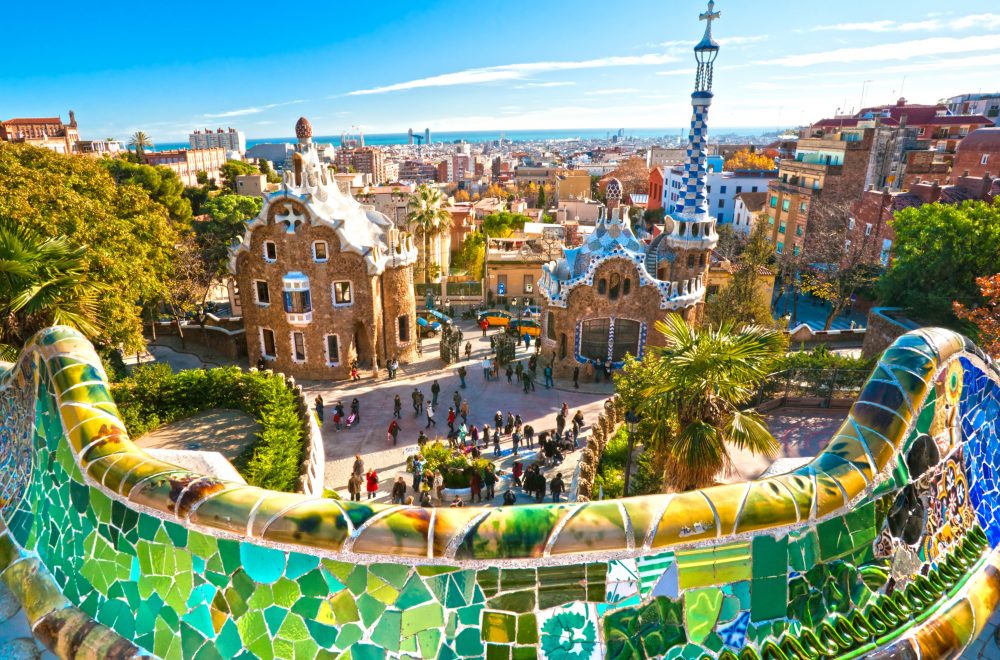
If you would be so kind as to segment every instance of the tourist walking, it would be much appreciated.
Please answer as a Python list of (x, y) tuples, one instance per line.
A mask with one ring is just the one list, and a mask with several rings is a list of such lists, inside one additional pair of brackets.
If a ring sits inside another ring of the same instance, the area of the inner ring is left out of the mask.
[(391, 502), (394, 504), (402, 504), (406, 496), (406, 485), (402, 476), (398, 476), (392, 487), (391, 494)]
[(401, 400), (398, 394), (394, 398), (394, 407), (393, 416), (397, 419), (401, 419)]
[(435, 470), (433, 477), (433, 487), (436, 497), (439, 502), (443, 501), (442, 499), (444, 484), (443, 476), (440, 470)]
[(521, 433), (516, 427), (512, 435), (512, 439), (513, 455), (517, 456), (520, 443), (522, 438)]
[(522, 487), (523, 464), (519, 461), (514, 461), (512, 468), (512, 486)]
[(396, 419), (392, 419), (392, 420), (388, 428), (388, 436), (394, 446), (398, 445), (397, 444), (398, 436), (400, 429), (400, 427)]
[(489, 324), (486, 319), (484, 319), (480, 321), (480, 327), (482, 331), (482, 337), (486, 338), (489, 325)]
[(550, 482), (549, 487), (553, 503), (558, 502), (561, 495), (564, 491), (564, 485), (561, 473), (557, 473), (555, 477)]
[(460, 387), (464, 389), (466, 385), (465, 379), (467, 374), (467, 371), (464, 365), (460, 365), (457, 370), (457, 374), (460, 380)]
[(352, 468), (352, 474), (361, 477), (365, 472), (364, 466), (364, 462), (360, 454), (355, 454), (355, 459)]
[(376, 471), (373, 469), (366, 474), (367, 488), (367, 499), (375, 499), (378, 489), (378, 476)]
[(472, 349), (471, 342), (466, 342), (465, 349), (465, 359), (467, 360), (471, 359), (471, 355)]
[(427, 420), (427, 424), (424, 429), (434, 426), (436, 428), (435, 412), (432, 403), (429, 402), (426, 407)]
[(438, 398), (440, 391), (440, 386), (436, 380), (434, 380), (431, 387), (432, 399), (432, 405), (436, 408), (438, 405)]
[(469, 408), (467, 400), (463, 400), (460, 409), (460, 413), (462, 418), (463, 424), (466, 424), (469, 413)]
[(483, 370), (484, 380), (489, 381), (490, 379), (491, 363), (489, 357), (485, 357), (481, 362), (481, 366)]
[(514, 371), (510, 363), (508, 363), (506, 367), (505, 373), (508, 384), (512, 384), (512, 379)]
[(362, 480), (357, 474), (352, 474), (348, 482), (348, 489), (350, 501), (360, 501), (361, 498), (360, 494), (362, 486)]
[(489, 501), (495, 497), (495, 486), (498, 480), (498, 478), (495, 472), (492, 463), (486, 467), (483, 477), (483, 481), (485, 488), (485, 492), (486, 500)]
[(518, 361), (515, 368), (515, 373), (517, 380), (518, 384), (521, 384), (523, 380), (524, 367), (522, 363)]
[(453, 394), (453, 401), (454, 407), (456, 411), (460, 409), (462, 401), (462, 397), (460, 393), (456, 390)]
[(353, 398), (351, 404), (351, 413), (354, 418), (351, 423), (360, 423), (360, 403), (357, 398)]
[(553, 372), (551, 365), (549, 365), (544, 368), (544, 373), (545, 385), (546, 389), (554, 387)]
[(494, 453), (497, 458), (501, 455), (501, 449), (499, 433), (495, 432), (493, 440)]
[(412, 404), (415, 416), (419, 416), (423, 407), (423, 400), (424, 398), (422, 394), (415, 386), (411, 394)]
[(575, 366), (572, 374), (573, 384), (575, 389), (579, 389), (579, 382), (580, 370), (579, 366)]
[(315, 399), (314, 403), (315, 411), (319, 424), (322, 425), (324, 418), (324, 402), (321, 395), (318, 395)]
[(418, 454), (414, 459), (412, 463), (413, 472), (412, 489), (416, 492), (420, 490), (423, 477), (423, 471), (424, 461), (422, 455)]
[(449, 407), (447, 418), (447, 422), (450, 432), (449, 436), (449, 440), (452, 441), (455, 430), (455, 426), (456, 416), (454, 407)]
[(470, 479), (470, 499), (469, 503), (471, 504), (478, 501), (480, 504), (482, 501), (482, 484), (480, 475), (478, 470), (474, 469), (471, 474)]

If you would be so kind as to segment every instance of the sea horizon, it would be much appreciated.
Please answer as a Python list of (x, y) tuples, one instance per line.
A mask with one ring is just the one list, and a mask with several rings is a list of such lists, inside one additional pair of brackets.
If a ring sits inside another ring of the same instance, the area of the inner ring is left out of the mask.
[[(461, 142), (475, 143), (494, 142), (502, 138), (512, 142), (529, 142), (545, 140), (608, 139), (618, 134), (619, 129), (590, 128), (586, 129), (536, 129), (514, 130), (453, 131), (431, 132), (431, 144), (451, 144)], [(654, 139), (659, 138), (685, 138), (688, 129), (684, 127), (662, 128), (624, 128), (624, 138)], [(366, 146), (406, 145), (409, 139), (408, 132), (396, 133), (375, 133), (363, 135)], [(757, 136), (770, 132), (779, 131), (786, 127), (767, 126), (763, 127), (720, 127), (712, 131), (713, 135)], [(283, 137), (247, 138), (247, 149), (259, 144), (268, 143), (294, 143), (297, 139), (291, 135)], [(189, 148), (189, 141), (155, 143), (154, 151)], [(312, 138), (314, 142), (340, 146), (342, 135), (323, 135)], [(424, 136), (423, 130), (414, 132), (414, 139)], [(347, 139), (354, 139), (357, 135), (347, 134)]]

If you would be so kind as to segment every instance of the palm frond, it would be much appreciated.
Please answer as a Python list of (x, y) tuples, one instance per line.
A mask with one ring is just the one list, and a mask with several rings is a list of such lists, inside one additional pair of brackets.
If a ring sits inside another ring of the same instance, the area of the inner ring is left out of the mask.
[(723, 432), (724, 438), (738, 448), (745, 449), (772, 459), (780, 448), (780, 444), (770, 432), (762, 417), (755, 413), (736, 411), (732, 415)]

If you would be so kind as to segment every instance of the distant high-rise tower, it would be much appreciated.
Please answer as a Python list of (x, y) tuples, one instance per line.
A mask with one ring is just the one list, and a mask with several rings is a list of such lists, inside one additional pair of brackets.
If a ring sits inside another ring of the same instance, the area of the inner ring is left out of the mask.
[(425, 142), (428, 146), (431, 142), (431, 132), (429, 128), (425, 128), (424, 134)]
[(412, 128), (411, 127), (408, 131), (408, 144), (413, 146), (414, 142), (414, 132)]

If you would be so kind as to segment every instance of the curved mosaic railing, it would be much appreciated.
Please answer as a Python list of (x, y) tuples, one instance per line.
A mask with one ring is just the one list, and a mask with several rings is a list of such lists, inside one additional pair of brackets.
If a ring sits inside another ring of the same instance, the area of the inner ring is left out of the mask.
[[(133, 445), (120, 421), (99, 361), (88, 342), (66, 327), (40, 332), (0, 381), (0, 564), (5, 581), (15, 581), (35, 631), (60, 655), (123, 656), (146, 652), (164, 657), (309, 656), (350, 650), (351, 657), (623, 658), (640, 657), (875, 657), (932, 657), (961, 650), (981, 630), (1000, 593), (995, 548), (1000, 540), (995, 471), (1000, 413), (1000, 379), (981, 351), (958, 335), (939, 329), (905, 334), (884, 353), (846, 421), (816, 460), (792, 473), (694, 492), (585, 503), (430, 509), (340, 501), (268, 491), (202, 476), (151, 458)], [(51, 624), (63, 637), (42, 635), (48, 617), (88, 621), (77, 632)]]

